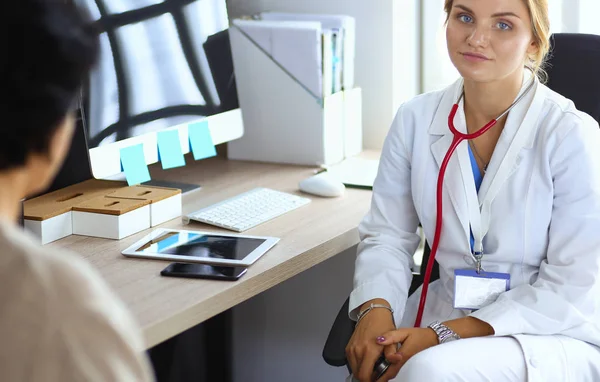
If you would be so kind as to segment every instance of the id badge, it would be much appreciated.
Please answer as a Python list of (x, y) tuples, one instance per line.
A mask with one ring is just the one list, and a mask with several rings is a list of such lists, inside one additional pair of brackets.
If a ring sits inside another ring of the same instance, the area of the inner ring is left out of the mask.
[(499, 295), (509, 290), (510, 286), (510, 274), (506, 273), (502, 273), (484, 272), (478, 273), (474, 270), (455, 270), (455, 288), (454, 307), (457, 309), (478, 310), (496, 301)]

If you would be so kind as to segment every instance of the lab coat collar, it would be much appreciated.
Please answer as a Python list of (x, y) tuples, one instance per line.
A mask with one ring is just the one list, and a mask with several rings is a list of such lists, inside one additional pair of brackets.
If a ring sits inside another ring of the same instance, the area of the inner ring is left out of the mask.
[[(468, 249), (470, 236), (469, 209), (469, 200), (483, 206), (489, 207), (504, 182), (509, 178), (519, 165), (521, 157), (521, 150), (533, 147), (537, 128), (537, 120), (540, 114), (544, 97), (543, 87), (535, 79), (536, 83), (530, 93), (514, 107), (509, 114), (503, 131), (495, 149), (487, 171), (478, 194), (475, 189), (467, 142), (462, 142), (449, 162), (444, 181), (450, 200), (464, 230), (464, 242)], [(443, 135), (432, 143), (431, 150), (439, 169), (454, 137), (448, 128), (448, 120), (450, 111), (463, 89), (463, 82), (462, 77), (445, 90), (429, 130), (430, 135)], [(466, 120), (464, 112), (464, 104), (461, 100), (454, 122), (457, 129), (462, 132), (466, 132)], [(522, 92), (529, 83), (529, 77), (524, 77)]]
[[(448, 126), (449, 120), (449, 115), (453, 105), (458, 99), (463, 89), (463, 79), (459, 78), (456, 82), (448, 87), (443, 91), (443, 95), (431, 125), (429, 128), (429, 134), (434, 135), (448, 135), (452, 136)], [(456, 124), (457, 129), (462, 132), (467, 132), (460, 129), (465, 127)]]
[[(503, 134), (504, 137), (510, 136), (512, 138), (517, 130), (521, 125), (526, 126), (529, 134), (524, 142), (524, 148), (532, 149), (535, 138), (535, 120), (529, 121), (532, 117), (536, 118), (542, 106), (545, 95), (545, 87), (541, 85), (536, 76), (535, 81), (536, 83), (528, 96), (523, 100), (509, 113)], [(430, 135), (452, 135), (448, 126), (449, 122), (449, 115), (453, 105), (457, 100), (463, 90), (463, 79), (459, 78), (457, 81), (445, 89), (440, 102), (428, 131)], [(528, 69), (524, 73), (523, 83), (519, 95), (526, 89), (532, 74)], [(466, 133), (466, 122), (459, 123), (455, 119), (455, 126), (459, 132)], [(457, 118), (464, 118), (464, 99), (460, 102), (457, 114)], [(513, 117), (518, 109), (524, 110), (524, 113), (518, 113), (520, 118)], [(523, 124), (509, 122), (519, 121), (523, 121)], [(528, 127), (524, 122), (533, 122)], [(529, 109), (524, 106), (531, 106)]]
[[(524, 150), (530, 150), (533, 146), (538, 127), (538, 120), (543, 105), (544, 93), (536, 77), (534, 77), (535, 83), (533, 88), (511, 111), (507, 117), (506, 123), (496, 145), (485, 176), (484, 176), (478, 196), (480, 207), (485, 203), (490, 204), (505, 181), (507, 181), (520, 164)], [(525, 90), (529, 83), (531, 77), (529, 75), (523, 82), (521, 93)]]

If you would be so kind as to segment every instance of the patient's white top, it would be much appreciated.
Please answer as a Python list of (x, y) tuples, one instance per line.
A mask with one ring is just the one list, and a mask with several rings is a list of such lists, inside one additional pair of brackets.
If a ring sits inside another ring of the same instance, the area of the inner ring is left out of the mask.
[(41, 247), (19, 228), (5, 221), (0, 221), (0, 381), (147, 381), (153, 379), (149, 363), (144, 354), (144, 344), (137, 325), (123, 305), (94, 270), (81, 259), (69, 253)]

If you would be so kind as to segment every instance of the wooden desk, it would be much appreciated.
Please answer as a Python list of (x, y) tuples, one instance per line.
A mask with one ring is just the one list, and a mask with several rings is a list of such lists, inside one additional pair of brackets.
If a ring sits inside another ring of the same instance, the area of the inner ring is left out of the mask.
[[(148, 230), (119, 241), (77, 236), (71, 236), (50, 245), (56, 248), (67, 248), (80, 254), (90, 262), (123, 300), (136, 317), (144, 332), (147, 348), (151, 347), (196, 325), (312, 267), (358, 243), (357, 225), (366, 213), (370, 205), (371, 191), (348, 189), (343, 197), (330, 199), (311, 196), (312, 203), (245, 232), (252, 235), (267, 235), (282, 238), (278, 244), (248, 269), (248, 273), (236, 282), (182, 279), (161, 277), (158, 273), (169, 263), (161, 261), (127, 259), (120, 252), (151, 230)], [(299, 181), (313, 174), (314, 169), (294, 166), (229, 161), (219, 157), (193, 163), (188, 157), (188, 166), (167, 171), (155, 167), (150, 170), (154, 179), (202, 184), (202, 189), (183, 196), (183, 214), (188, 213), (259, 186), (299, 194), (297, 185)], [(223, 231), (197, 222), (184, 226), (179, 219), (165, 223), (160, 227)]]

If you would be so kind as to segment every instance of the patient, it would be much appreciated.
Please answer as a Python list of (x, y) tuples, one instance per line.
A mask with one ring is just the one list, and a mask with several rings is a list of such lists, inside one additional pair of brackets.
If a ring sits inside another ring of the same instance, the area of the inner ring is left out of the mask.
[(74, 128), (74, 105), (81, 83), (96, 60), (98, 37), (88, 28), (79, 14), (63, 0), (19, 0), (5, 2), (3, 26), (7, 32), (2, 34), (2, 54), (0, 60), (0, 113), (2, 117), (0, 145), (0, 299), (0, 373), (4, 381), (143, 381), (152, 379), (149, 363), (143, 356), (144, 344), (136, 324), (128, 312), (95, 271), (77, 256), (40, 247), (17, 226), (21, 198), (46, 190), (55, 175), (68, 151)]

